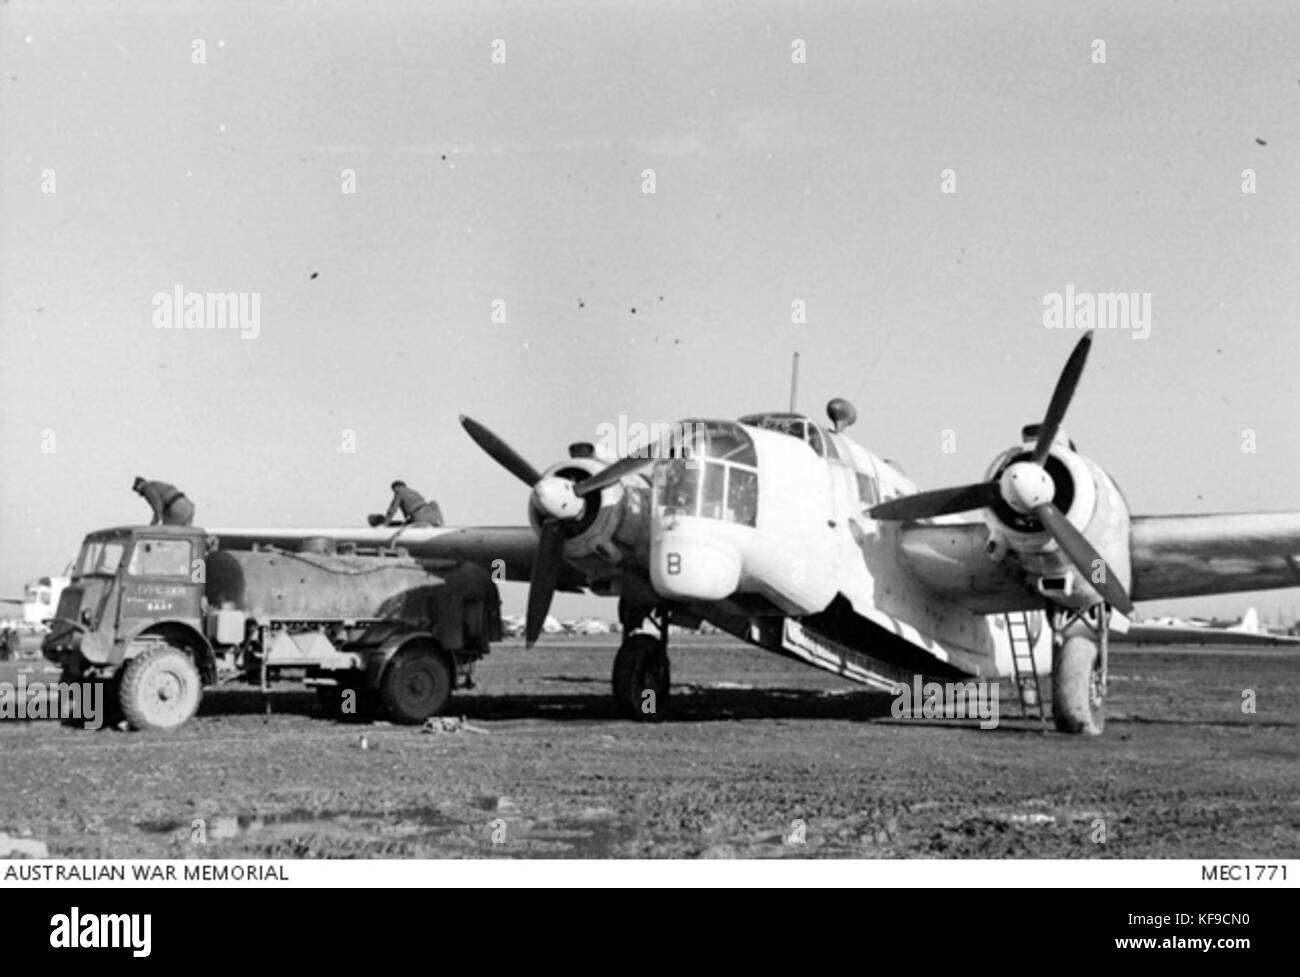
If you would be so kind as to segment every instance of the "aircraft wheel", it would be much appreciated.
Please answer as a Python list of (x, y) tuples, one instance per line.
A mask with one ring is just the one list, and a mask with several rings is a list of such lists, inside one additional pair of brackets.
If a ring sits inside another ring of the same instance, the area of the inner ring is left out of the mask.
[(1075, 635), (1067, 638), (1061, 647), (1054, 652), (1052, 677), (1053, 699), (1053, 717), (1058, 731), (1071, 734), (1100, 735), (1105, 725), (1104, 703), (1102, 698), (1099, 649), (1096, 641), (1086, 636)]
[(405, 648), (396, 654), (385, 669), (380, 685), (380, 699), (387, 715), (396, 723), (419, 724), (444, 709), (451, 695), (453, 684), (453, 671), (445, 655), (439, 650), (424, 644)]
[(671, 681), (669, 660), (664, 643), (647, 634), (633, 634), (622, 643), (615, 658), (612, 684), (617, 710), (624, 717), (645, 722), (663, 721), (667, 714)]
[(168, 645), (152, 647), (129, 661), (121, 681), (119, 699), (125, 719), (137, 730), (172, 730), (184, 724), (197, 710), (202, 694), (201, 678), (191, 657), (182, 649)]

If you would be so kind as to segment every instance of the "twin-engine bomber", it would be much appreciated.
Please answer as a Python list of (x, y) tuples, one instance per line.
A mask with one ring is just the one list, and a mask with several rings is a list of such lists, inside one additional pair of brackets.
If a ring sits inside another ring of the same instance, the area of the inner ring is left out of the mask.
[(217, 529), (225, 549), (321, 537), (357, 545), (400, 545), (419, 557), (454, 557), (504, 567), (508, 578), (530, 581), (525, 634), (530, 646), (540, 634), (555, 589), (579, 585), (617, 597), (624, 638), (613, 667), (613, 692), (620, 709), (630, 717), (653, 721), (666, 716), (669, 690), (668, 625), (708, 621), (748, 642), (888, 691), (910, 686), (917, 675), (948, 681), (1013, 679), (1026, 706), (1042, 709), (1038, 676), (1050, 662), (1054, 723), (1062, 732), (1096, 734), (1103, 730), (1109, 632), (1126, 628), (1133, 601), (1297, 586), (1300, 582), (1300, 512), (1175, 516), (1134, 516), (1118, 486), (1100, 465), (1081, 454), (1061, 426), (1092, 345), (1086, 332), (1065, 364), (1042, 421), (1023, 429), (1022, 441), (995, 459), (982, 482), (921, 493), (897, 466), (867, 451), (844, 434), (856, 413), (843, 399), (829, 402), (829, 428), (795, 412), (768, 412), (730, 420), (690, 419), (673, 426), (665, 444), (608, 465), (593, 458), (589, 445), (541, 472), (489, 429), (468, 417), (461, 422), (479, 447), (530, 488), (527, 528)]

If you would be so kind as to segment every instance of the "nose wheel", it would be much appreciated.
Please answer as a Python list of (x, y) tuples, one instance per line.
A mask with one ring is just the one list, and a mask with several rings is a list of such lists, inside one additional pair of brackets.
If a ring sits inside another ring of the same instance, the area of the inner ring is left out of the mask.
[(1104, 729), (1105, 719), (1104, 701), (1107, 683), (1109, 608), (1103, 603), (1081, 614), (1053, 614), (1053, 660), (1052, 677), (1054, 722), (1058, 731), (1071, 734), (1100, 735)]
[(628, 633), (628, 622), (624, 622), (625, 637), (616, 654), (612, 676), (612, 688), (617, 711), (622, 717), (643, 722), (658, 722), (667, 717), (671, 681), (670, 666), (667, 650), (667, 616), (660, 613), (652, 613), (648, 619), (659, 632), (659, 636), (644, 632)]

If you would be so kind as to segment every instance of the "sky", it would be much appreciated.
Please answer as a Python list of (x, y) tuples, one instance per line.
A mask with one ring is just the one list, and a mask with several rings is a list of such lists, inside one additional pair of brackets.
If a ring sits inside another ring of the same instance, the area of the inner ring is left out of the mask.
[[(800, 408), (817, 417), (831, 396), (849, 397), (860, 417), (850, 434), (928, 487), (970, 482), (1042, 412), (1078, 332), (1044, 327), (1044, 297), (1065, 290), (1150, 294), (1150, 332), (1100, 331), (1066, 425), (1080, 449), (1113, 474), (1137, 514), (1300, 509), (1300, 452), (1294, 383), (1300, 304), (1300, 9), (1292, 3), (654, 3), (9, 3), (0, 8), (0, 596), (65, 565), (88, 530), (149, 518), (130, 483), (137, 474), (178, 484), (196, 503), (200, 526), (353, 526), (386, 507), (395, 477), (438, 500), (451, 525), (523, 523), (528, 492), (468, 440), (457, 415), (480, 419), (541, 468), (609, 424), (730, 416), (787, 406), (791, 353), (801, 353)], [(157, 310), (175, 290), (257, 296), (258, 329), (158, 329)], [(1298, 612), (1300, 591), (1142, 605), (1148, 613)], [(554, 611), (614, 616), (613, 602), (562, 595)], [(506, 610), (522, 609), (522, 587), (510, 587)]]

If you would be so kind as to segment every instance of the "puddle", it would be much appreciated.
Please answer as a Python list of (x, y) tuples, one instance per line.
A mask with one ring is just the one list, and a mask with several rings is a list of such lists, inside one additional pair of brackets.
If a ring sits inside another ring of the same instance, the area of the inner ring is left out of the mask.
[(620, 856), (619, 847), (635, 838), (635, 829), (613, 820), (599, 820), (588, 818), (568, 818), (536, 823), (512, 845), (505, 847), (500, 853), (508, 857), (543, 858), (606, 859)]
[[(292, 810), (278, 813), (218, 815), (203, 817), (143, 820), (133, 823), (138, 830), (181, 840), (212, 842), (245, 842), (258, 846), (317, 835), (326, 844), (450, 842), (459, 847), (463, 842), (476, 846), (488, 821), (462, 820), (430, 807), (377, 812)], [(611, 810), (597, 807), (583, 809), (576, 816), (543, 820), (523, 817), (517, 804), (507, 797), (481, 797), (475, 806), (508, 823), (508, 843), (500, 847), (489, 844), (485, 854), (522, 858), (617, 858), (621, 846), (635, 838), (635, 828), (619, 822)]]
[(231, 840), (275, 829), (302, 832), (318, 832), (332, 829), (373, 830), (377, 833), (396, 827), (410, 826), (425, 829), (424, 833), (447, 832), (463, 823), (431, 807), (381, 812), (331, 811), (312, 811), (301, 809), (269, 814), (221, 815), (183, 819), (148, 820), (136, 822), (136, 827), (151, 834), (168, 834), (197, 831), (201, 827), (209, 840)]

